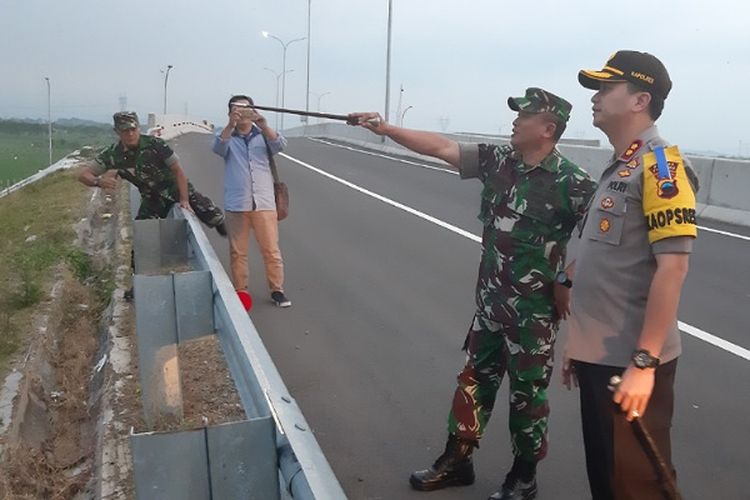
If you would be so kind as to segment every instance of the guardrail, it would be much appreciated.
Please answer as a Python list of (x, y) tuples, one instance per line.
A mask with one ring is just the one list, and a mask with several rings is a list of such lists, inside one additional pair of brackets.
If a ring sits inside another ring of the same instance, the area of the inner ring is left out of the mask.
[[(699, 217), (717, 220), (739, 225), (750, 226), (750, 198), (747, 194), (747, 188), (750, 184), (750, 161), (711, 157), (688, 155), (700, 181), (700, 188), (697, 194), (698, 210)], [(338, 123), (325, 123), (296, 127), (283, 132), (288, 137), (319, 137), (332, 139), (387, 153), (413, 157), (433, 162), (437, 160), (410, 151), (389, 139), (384, 140), (380, 137), (360, 127), (353, 127)], [(563, 141), (558, 146), (564, 155), (584, 168), (595, 178), (599, 178), (607, 161), (612, 156), (612, 149), (581, 144), (573, 144)], [(507, 144), (507, 139), (489, 136), (474, 136), (467, 134), (444, 134), (457, 141), (464, 142)]]
[(61, 170), (72, 168), (78, 163), (80, 151), (76, 150), (55, 163), (20, 181), (6, 188), (0, 189), (0, 198), (1, 198), (39, 180), (54, 172)]
[[(227, 457), (217, 453), (218, 445), (211, 446), (211, 437), (219, 431), (207, 427), (205, 439), (185, 431), (170, 442), (164, 433), (133, 435), (131, 439), (136, 469), (136, 491), (153, 493), (171, 487), (164, 477), (174, 477), (176, 468), (193, 477), (208, 476), (208, 481), (193, 480), (203, 489), (205, 483), (216, 491), (237, 491), (238, 484), (258, 478), (257, 469), (270, 459), (278, 463), (279, 493), (295, 499), (339, 500), (346, 497), (301, 411), (285, 385), (250, 318), (238, 299), (229, 279), (196, 217), (175, 206), (167, 220), (136, 221), (134, 244), (137, 273), (163, 265), (178, 266), (186, 255), (192, 271), (164, 276), (136, 276), (136, 323), (149, 331), (147, 341), (139, 334), (139, 359), (148, 362), (139, 364), (142, 381), (149, 381), (159, 370), (158, 357), (164, 360), (165, 344), (179, 342), (181, 337), (190, 338), (196, 336), (195, 323), (203, 325), (199, 330), (207, 330), (211, 324), (218, 338), (248, 420), (230, 428), (221, 425), (223, 436), (212, 438), (219, 443), (233, 442), (249, 435), (263, 436), (266, 422), (272, 422), (275, 445), (271, 453), (262, 458), (242, 447), (233, 451), (227, 447)], [(227, 469), (252, 469), (249, 473), (222, 475), (220, 489), (210, 479), (215, 467), (207, 471), (201, 470), (201, 464), (216, 462), (218, 458)], [(160, 393), (158, 384), (142, 382), (144, 406), (152, 408)], [(163, 325), (152, 325), (149, 318), (139, 319), (138, 307), (154, 310), (153, 318), (161, 311)], [(196, 319), (193, 306), (185, 307), (180, 303), (197, 304), (208, 300), (213, 304)], [(134, 215), (139, 202), (137, 191), (131, 187), (131, 210)], [(256, 498), (280, 498), (271, 489), (260, 487), (264, 495)], [(153, 340), (154, 335), (173, 336), (174, 340)], [(171, 411), (168, 404), (157, 405), (155, 411)], [(179, 317), (172, 319), (163, 317), (172, 309)], [(222, 496), (195, 496), (195, 487), (190, 498), (218, 498)], [(184, 496), (185, 486), (178, 483), (176, 492)], [(171, 460), (157, 460), (162, 452)], [(191, 451), (182, 455), (174, 450)], [(138, 498), (151, 498), (145, 493)]]
[[(294, 398), (292, 398), (250, 318), (238, 299), (230, 281), (196, 217), (188, 213), (188, 240), (198, 267), (210, 271), (213, 279), (215, 324), (228, 364), (246, 411), (255, 406), (265, 415), (273, 415), (276, 423), (279, 466), (288, 490), (295, 499), (337, 500), (346, 498), (342, 489)], [(183, 209), (175, 209), (175, 215), (185, 217)]]

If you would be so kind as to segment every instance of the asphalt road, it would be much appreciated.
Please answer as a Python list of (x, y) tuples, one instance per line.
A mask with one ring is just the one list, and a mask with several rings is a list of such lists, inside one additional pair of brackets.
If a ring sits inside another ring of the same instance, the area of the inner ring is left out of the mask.
[[(348, 496), (353, 499), (483, 499), (498, 487), (512, 461), (507, 428), (507, 387), (504, 382), (490, 427), (475, 455), (477, 478), (475, 485), (427, 494), (411, 491), (407, 481), (410, 471), (430, 465), (444, 445), (446, 420), (457, 373), (465, 360), (460, 348), (473, 313), (473, 291), (481, 248), (477, 242), (334, 180), (286, 158), (278, 158), (280, 173), (290, 188), (291, 216), (280, 226), (287, 292), (294, 305), (285, 311), (271, 305), (256, 245), (251, 260), (251, 289), (255, 302), (251, 316), (292, 394), (296, 398)], [(749, 499), (750, 493), (742, 481), (750, 465), (750, 430), (746, 424), (750, 410), (750, 361), (692, 336), (683, 334), (684, 353), (679, 362), (672, 451), (684, 499)], [(480, 186), (477, 181), (460, 181), (456, 175), (341, 148), (307, 139), (292, 139), (285, 154), (315, 168), (476, 235), (481, 234), (477, 217)], [(697, 240), (679, 312), (680, 321), (746, 349), (750, 347), (750, 271), (750, 240), (701, 230)], [(557, 368), (551, 388), (550, 452), (539, 468), (539, 499), (576, 500), (588, 497), (576, 393), (562, 389)], [(172, 141), (190, 178), (198, 189), (222, 204), (223, 165), (210, 150), (211, 136), (190, 134)], [(228, 249), (225, 241), (212, 232), (212, 243), (228, 269)], [(702, 222), (704, 226), (750, 237), (750, 229)]]

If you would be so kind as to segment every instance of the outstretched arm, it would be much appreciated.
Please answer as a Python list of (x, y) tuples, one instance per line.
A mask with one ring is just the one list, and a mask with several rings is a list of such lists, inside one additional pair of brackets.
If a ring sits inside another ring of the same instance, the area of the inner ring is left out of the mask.
[(378, 135), (386, 136), (406, 148), (421, 154), (441, 159), (456, 168), (460, 166), (460, 155), (458, 143), (441, 135), (436, 133), (402, 128), (386, 123), (378, 113), (371, 112), (353, 113), (349, 115), (350, 120)]

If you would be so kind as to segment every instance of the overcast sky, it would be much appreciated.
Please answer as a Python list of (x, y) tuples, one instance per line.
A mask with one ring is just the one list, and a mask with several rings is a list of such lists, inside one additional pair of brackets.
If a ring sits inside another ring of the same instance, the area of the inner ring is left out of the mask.
[[(685, 149), (750, 154), (750, 92), (750, 38), (747, 22), (750, 17), (750, 4), (736, 0), (656, 0), (615, 3), (602, 1), (393, 0), (391, 115), (394, 123), (400, 84), (404, 84), (403, 107), (412, 106), (405, 117), (406, 126), (440, 131), (440, 117), (448, 118), (447, 130), (507, 134), (514, 115), (505, 105), (508, 95), (521, 95), (527, 86), (541, 86), (566, 98), (574, 104), (567, 137), (604, 138), (591, 125), (590, 92), (578, 85), (576, 77), (579, 68), (599, 69), (617, 48), (649, 51), (664, 61), (675, 84), (659, 123), (663, 136)], [(276, 78), (265, 67), (281, 72), (283, 54), (279, 42), (261, 36), (263, 29), (285, 40), (307, 36), (307, 0), (202, 1), (0, 0), (0, 117), (46, 118), (46, 75), (52, 82), (52, 119), (74, 117), (106, 121), (119, 109), (119, 98), (126, 94), (128, 107), (142, 115), (162, 109), (164, 68), (170, 63), (169, 112), (189, 114), (224, 124), (227, 98), (234, 93), (248, 93), (260, 104), (274, 105)], [(386, 49), (387, 0), (312, 0), (310, 109), (317, 110), (319, 94), (331, 92), (320, 100), (324, 112), (384, 111)], [(286, 107), (305, 108), (306, 41), (288, 47)], [(299, 118), (287, 115), (285, 125), (299, 124)]]

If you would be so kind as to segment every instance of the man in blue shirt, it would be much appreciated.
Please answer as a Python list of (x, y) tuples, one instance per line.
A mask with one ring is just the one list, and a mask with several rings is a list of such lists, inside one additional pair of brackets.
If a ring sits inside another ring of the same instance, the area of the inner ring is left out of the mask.
[(265, 265), (267, 281), (273, 302), (280, 307), (290, 307), (291, 302), (284, 293), (283, 287), (284, 281), (283, 262), (279, 246), (278, 224), (274, 192), (274, 183), (269, 156), (282, 151), (286, 145), (286, 139), (268, 125), (267, 120), (251, 107), (254, 103), (251, 98), (243, 95), (235, 95), (229, 99), (229, 122), (220, 134), (214, 138), (213, 151), (224, 159), (225, 166), (224, 185), (224, 197), (227, 228), (230, 246), (230, 262), (232, 282), (241, 299), (249, 298), (248, 289), (248, 266), (247, 259), (250, 231), (254, 231)]

